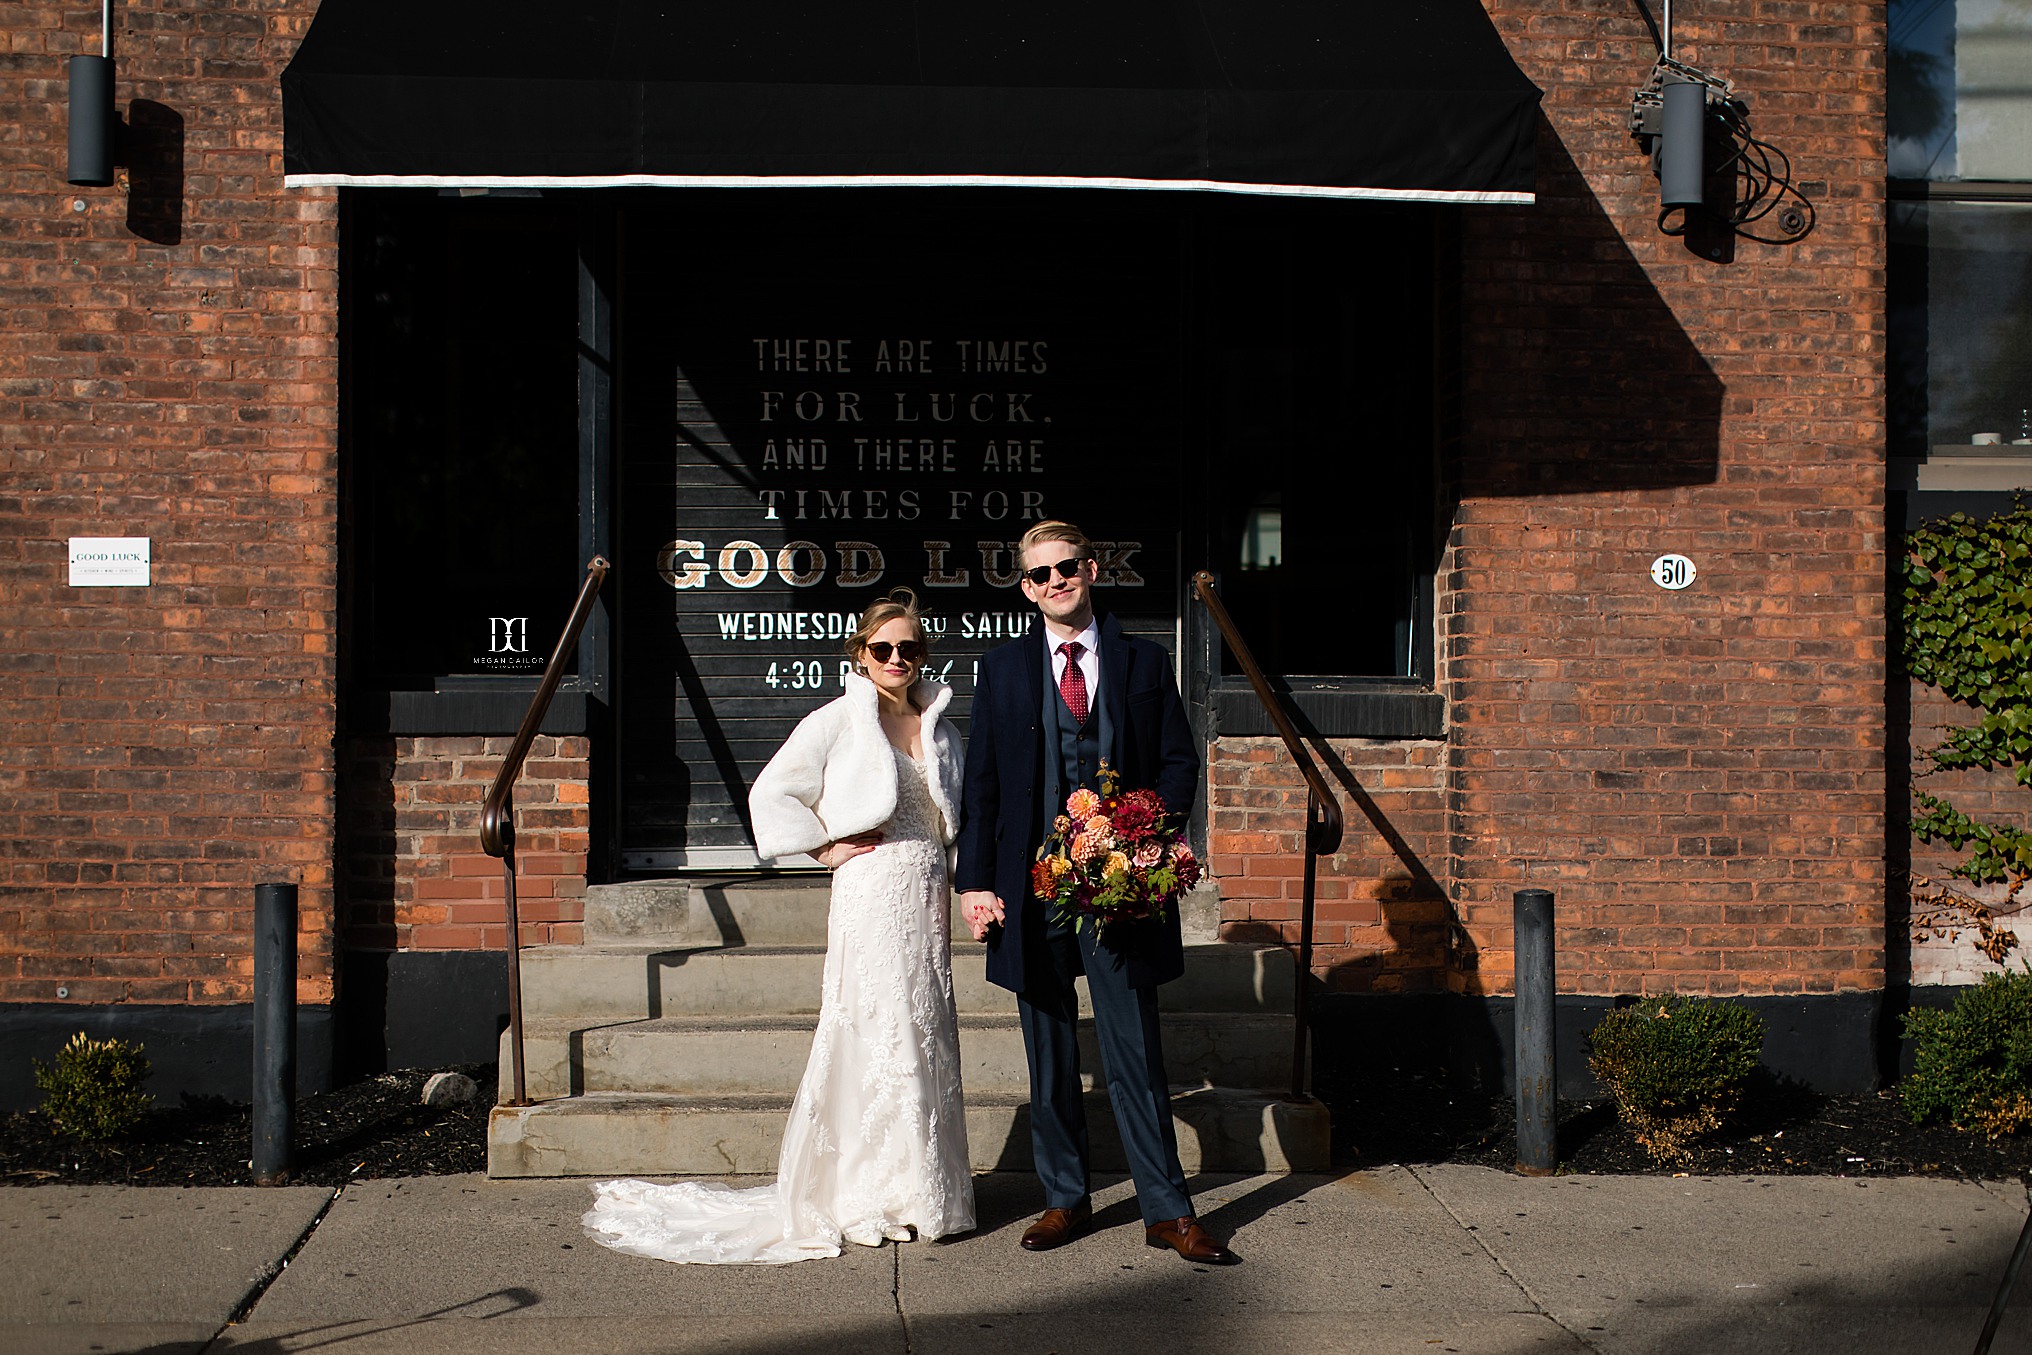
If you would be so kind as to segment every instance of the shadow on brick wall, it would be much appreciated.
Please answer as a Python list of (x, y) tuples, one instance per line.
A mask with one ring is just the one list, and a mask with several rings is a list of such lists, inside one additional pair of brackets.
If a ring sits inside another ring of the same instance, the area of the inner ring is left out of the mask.
[[(1308, 727), (1301, 731), (1330, 778), (1337, 782), (1372, 831), (1385, 842), (1401, 867), (1401, 873), (1386, 873), (1379, 883), (1378, 904), (1391, 944), (1390, 951), (1350, 961), (1331, 970), (1324, 983), (1328, 991), (1428, 991), (1450, 987), (1450, 976), (1477, 969), (1479, 952), (1442, 885), (1364, 787), (1354, 772), (1316, 729)], [(1351, 822), (1348, 827), (1359, 832), (1359, 824)]]
[(400, 943), (395, 923), (395, 895), (397, 843), (395, 797), (396, 747), (393, 735), (371, 734), (346, 737), (339, 760), (338, 889), (338, 934), (341, 947), (393, 949)]
[[(1641, 489), (1710, 483), (1717, 479), (1723, 384), (1653, 283), (1550, 124), (1540, 121), (1537, 205), (1529, 208), (1467, 211), (1462, 227), (1457, 417), (1445, 432), (1454, 445), (1454, 494), (1466, 498)], [(1694, 276), (1713, 290), (1712, 305), (1731, 305), (1719, 291), (1733, 281), (1725, 268), (1710, 265)], [(1701, 268), (1673, 245), (1671, 266)], [(1628, 222), (1632, 234), (1651, 229), (1642, 222)]]
[(132, 233), (154, 244), (174, 246), (181, 242), (185, 191), (185, 122), (181, 113), (154, 100), (138, 99), (131, 101), (120, 141), (121, 157), (129, 171), (126, 226)]
[(1912, 900), (1914, 885), (1912, 876), (1913, 712), (1911, 684), (1896, 656), (1903, 651), (1904, 637), (1900, 599), (1906, 557), (1901, 536), (1886, 554), (1887, 654), (1892, 656), (1887, 675), (1885, 712), (1884, 921), (1885, 926), (1884, 999), (1876, 1042), (1879, 1077), (1886, 1086), (1898, 1080), (1904, 1070), (1900, 1064), (1909, 1054), (1902, 1023), (1912, 1004), (1913, 947)]
[(344, 735), (339, 755), (337, 860), (337, 994), (338, 1055), (342, 1077), (381, 1071), (388, 1067), (385, 1034), (387, 1026), (387, 956), (399, 945), (395, 923), (396, 833), (395, 787), (396, 748), (393, 735)]

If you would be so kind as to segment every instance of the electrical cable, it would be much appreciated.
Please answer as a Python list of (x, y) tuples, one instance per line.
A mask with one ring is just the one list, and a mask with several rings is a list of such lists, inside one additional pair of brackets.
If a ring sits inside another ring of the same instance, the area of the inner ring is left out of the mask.
[[(1733, 156), (1719, 168), (1719, 172), (1735, 174), (1738, 183), (1737, 206), (1728, 221), (1739, 236), (1767, 244), (1790, 244), (1811, 231), (1816, 219), (1814, 205), (1793, 184), (1789, 157), (1778, 147), (1756, 137), (1749, 129), (1747, 110), (1733, 101), (1718, 105), (1720, 119), (1736, 144)], [(1781, 234), (1768, 237), (1745, 228), (1779, 212), (1777, 224)], [(1788, 195), (1797, 201), (1797, 207), (1784, 207)]]
[(1635, 6), (1650, 32), (1652, 39), (1662, 57), (1665, 53), (1665, 41), (1660, 29), (1645, 0), (1632, 0)]

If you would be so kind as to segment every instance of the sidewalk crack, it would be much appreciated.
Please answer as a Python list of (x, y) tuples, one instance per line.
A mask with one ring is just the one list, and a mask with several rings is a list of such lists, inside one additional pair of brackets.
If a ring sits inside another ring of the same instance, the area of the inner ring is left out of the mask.
[(912, 1334), (909, 1320), (904, 1311), (901, 1299), (901, 1265), (903, 1246), (899, 1243), (891, 1243), (892, 1257), (892, 1302), (902, 1330), (904, 1355), (913, 1355)]
[(244, 1322), (269, 1289), (300, 1253), (343, 1192), (343, 1187), (332, 1189), (327, 1199), (280, 1258), (263, 1266), (253, 1278), (247, 1291), (223, 1324), (209, 1339), (197, 1355), (208, 1355), (230, 1328)]
[(1405, 1168), (1432, 1199), (1530, 1303), (1532, 1312), (1552, 1322), (1587, 1350), (1597, 1351), (1601, 1349), (1584, 1331), (1578, 1330), (1555, 1314), (1483, 1239), (1479, 1230), (1469, 1225), (1436, 1190), (1416, 1165), (1406, 1164)]

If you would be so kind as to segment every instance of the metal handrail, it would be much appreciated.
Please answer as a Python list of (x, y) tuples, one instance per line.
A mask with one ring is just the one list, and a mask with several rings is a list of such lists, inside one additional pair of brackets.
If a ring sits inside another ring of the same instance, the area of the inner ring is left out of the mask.
[(1298, 960), (1294, 982), (1294, 1044), (1291, 1099), (1305, 1098), (1305, 1064), (1318, 857), (1338, 850), (1345, 826), (1340, 805), (1303, 742), (1281, 698), (1262, 671), (1219, 598), (1212, 573), (1202, 570), (1193, 575), (1194, 589), (1241, 666), (1304, 779), (1308, 788), (1306, 847)]
[(511, 1106), (527, 1106), (520, 971), (519, 923), (514, 856), (513, 785), (540, 727), (611, 566), (604, 557), (596, 555), (588, 562), (586, 579), (508, 753), (484, 801), (481, 826), (482, 845), (487, 854), (502, 859), (504, 867), (509, 968), (510, 1045), (513, 1091)]

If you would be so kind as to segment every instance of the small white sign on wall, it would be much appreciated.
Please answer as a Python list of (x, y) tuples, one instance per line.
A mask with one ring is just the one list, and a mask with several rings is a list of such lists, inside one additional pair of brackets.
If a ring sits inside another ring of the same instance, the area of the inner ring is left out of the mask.
[(1659, 587), (1669, 590), (1681, 590), (1692, 584), (1696, 576), (1695, 564), (1688, 558), (1677, 554), (1666, 554), (1656, 558), (1652, 563), (1650, 571), (1651, 578)]
[(69, 539), (69, 584), (76, 587), (109, 586), (148, 586), (150, 582), (151, 538), (116, 538), (74, 537)]

